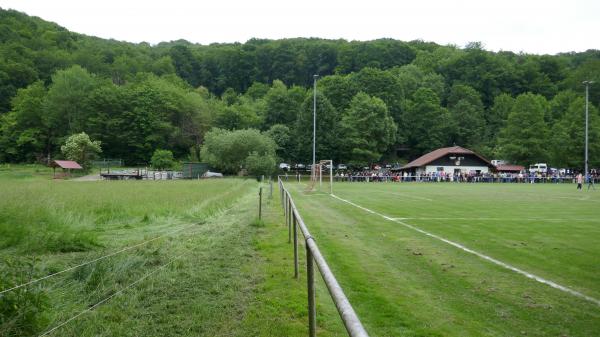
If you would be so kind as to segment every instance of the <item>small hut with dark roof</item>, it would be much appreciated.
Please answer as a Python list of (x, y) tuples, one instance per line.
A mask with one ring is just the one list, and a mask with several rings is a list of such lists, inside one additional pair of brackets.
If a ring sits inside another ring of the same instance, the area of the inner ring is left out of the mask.
[(458, 146), (441, 148), (426, 154), (412, 161), (398, 170), (407, 172), (413, 175), (417, 175), (438, 172), (444, 172), (447, 174), (465, 174), (474, 173), (476, 174), (487, 173), (495, 169), (495, 166), (487, 159), (471, 150)]

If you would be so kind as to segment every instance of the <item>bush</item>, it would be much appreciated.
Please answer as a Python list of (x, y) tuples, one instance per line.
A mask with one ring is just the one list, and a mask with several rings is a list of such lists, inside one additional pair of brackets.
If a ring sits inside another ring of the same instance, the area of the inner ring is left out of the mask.
[(275, 168), (275, 155), (276, 143), (268, 136), (255, 129), (251, 129), (230, 131), (222, 129), (213, 129), (205, 135), (205, 142), (201, 150), (201, 158), (212, 167), (225, 173), (236, 173), (245, 168), (251, 171), (247, 164), (250, 164), (255, 172), (265, 172), (269, 171), (264, 164), (256, 162), (260, 159), (264, 159)]
[(262, 175), (269, 176), (273, 174), (276, 169), (276, 160), (274, 156), (269, 154), (260, 155), (256, 152), (252, 152), (246, 159), (246, 167), (250, 175), (260, 176)]
[(171, 169), (175, 167), (175, 162), (172, 151), (167, 150), (156, 149), (151, 159), (151, 163), (152, 167), (159, 170)]

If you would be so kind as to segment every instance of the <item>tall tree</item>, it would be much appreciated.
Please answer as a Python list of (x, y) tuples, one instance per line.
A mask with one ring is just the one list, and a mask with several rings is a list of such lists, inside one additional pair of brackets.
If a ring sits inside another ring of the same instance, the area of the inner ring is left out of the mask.
[(409, 155), (414, 158), (437, 148), (449, 145), (449, 140), (452, 130), (451, 117), (447, 109), (443, 108), (440, 104), (440, 99), (433, 90), (426, 88), (422, 88), (417, 90), (413, 96), (413, 100), (409, 102), (403, 120), (405, 124), (401, 126), (405, 131), (407, 135), (406, 144), (409, 148)]
[[(323, 159), (331, 159), (337, 162), (339, 154), (336, 150), (338, 147), (339, 141), (336, 133), (338, 129), (338, 124), (340, 117), (338, 113), (325, 96), (321, 92), (317, 92), (316, 137), (316, 160)], [(307, 94), (297, 118), (293, 131), (295, 144), (295, 160), (298, 162), (310, 162), (312, 158), (313, 132), (313, 94)]]
[(340, 125), (340, 150), (345, 149), (345, 157), (340, 158), (341, 160), (360, 165), (369, 164), (378, 161), (381, 157), (395, 141), (396, 131), (397, 128), (393, 120), (390, 116), (386, 105), (381, 99), (359, 92), (352, 100), (348, 109), (342, 118)]
[(544, 162), (549, 159), (548, 152), (548, 128), (544, 119), (548, 110), (548, 106), (547, 102), (543, 96), (527, 93), (518, 96), (508, 117), (508, 120), (505, 128), (501, 130), (498, 144), (499, 148), (499, 153), (509, 160), (519, 164), (528, 164), (538, 162)]
[(496, 144), (498, 135), (501, 129), (505, 127), (509, 115), (512, 110), (514, 103), (514, 99), (509, 95), (504, 93), (495, 97), (493, 106), (489, 109), (485, 115), (487, 129), (485, 137), (488, 143), (488, 146), (492, 147)]
[(185, 45), (176, 45), (171, 48), (170, 53), (170, 58), (172, 59), (176, 73), (182, 78), (195, 87), (201, 84), (199, 80), (199, 76), (200, 68), (198, 61), (194, 56), (190, 49)]
[(302, 101), (304, 100), (306, 91), (303, 88), (295, 87), (289, 90), (282, 81), (277, 80), (273, 82), (272, 88), (267, 93), (264, 98), (265, 102), (264, 120), (265, 126), (269, 126), (277, 124), (292, 125), (300, 109)]
[[(583, 169), (584, 165), (585, 123), (585, 99), (580, 97), (573, 101), (563, 115), (561, 119), (554, 124), (551, 134), (551, 145), (550, 149), (552, 156), (552, 163), (557, 166), (571, 168)], [(589, 163), (591, 167), (598, 167), (600, 164), (600, 116), (597, 109), (592, 105), (589, 109), (589, 125), (588, 129), (589, 145)]]
[(479, 149), (479, 146), (482, 144), (485, 130), (484, 108), (478, 93), (471, 86), (456, 84), (451, 89), (448, 99), (448, 105), (453, 125), (453, 131), (450, 141), (458, 145)]
[(50, 126), (58, 136), (63, 136), (84, 131), (87, 119), (90, 113), (88, 97), (89, 93), (98, 85), (98, 80), (86, 70), (77, 65), (64, 70), (58, 71), (52, 78), (52, 83), (49, 87), (46, 99), (46, 112), (50, 122)]
[(277, 146), (276, 152), (278, 157), (284, 160), (289, 162), (293, 155), (292, 141), (291, 136), (291, 131), (289, 127), (285, 125), (279, 124), (275, 124), (265, 133), (274, 140)]
[(10, 113), (6, 115), (4, 121), (0, 121), (0, 148), (4, 148), (4, 154), (5, 160), (9, 159), (12, 161), (31, 161), (40, 160), (46, 157), (52, 145), (51, 130), (44, 112), (44, 104), (46, 93), (46, 89), (44, 85), (40, 80), (23, 89), (19, 89), (16, 96), (12, 99), (12, 109)]

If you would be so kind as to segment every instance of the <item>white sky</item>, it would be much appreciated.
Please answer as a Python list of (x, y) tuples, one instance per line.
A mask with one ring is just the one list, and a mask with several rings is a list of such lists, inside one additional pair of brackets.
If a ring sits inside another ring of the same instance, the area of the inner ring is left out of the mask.
[(600, 49), (600, 0), (416, 0), (410, 1), (362, 0), (277, 0), (162, 0), (133, 1), (129, 0), (0, 0), (0, 7), (15, 9), (56, 23), (78, 33), (133, 42), (145, 41), (151, 43), (181, 39), (204, 44), (216, 42), (244, 42), (253, 37), (274, 39), (296, 37), (343, 38), (349, 40), (368, 40), (385, 37), (407, 41), (417, 39), (461, 46), (471, 41), (482, 41), (486, 49), (543, 54)]

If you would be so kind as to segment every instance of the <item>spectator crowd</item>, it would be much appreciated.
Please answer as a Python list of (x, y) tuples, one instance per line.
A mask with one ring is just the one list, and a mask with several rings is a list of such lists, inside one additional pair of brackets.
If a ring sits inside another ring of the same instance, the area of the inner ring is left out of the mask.
[[(493, 172), (479, 173), (474, 171), (457, 173), (444, 172), (444, 171), (413, 174), (385, 169), (379, 170), (366, 170), (343, 172), (336, 172), (334, 176), (334, 181), (361, 182), (444, 182), (467, 183), (476, 183), (480, 182), (489, 183), (575, 183), (577, 175), (575, 172), (564, 173), (557, 171), (552, 173), (532, 172), (507, 173), (505, 172)], [(596, 182), (600, 181), (600, 176), (597, 170), (593, 170), (589, 177)]]

